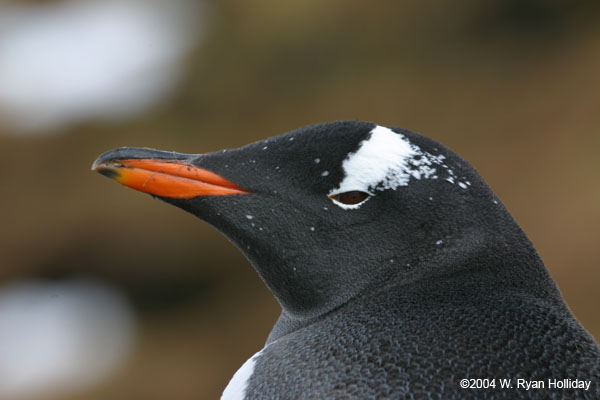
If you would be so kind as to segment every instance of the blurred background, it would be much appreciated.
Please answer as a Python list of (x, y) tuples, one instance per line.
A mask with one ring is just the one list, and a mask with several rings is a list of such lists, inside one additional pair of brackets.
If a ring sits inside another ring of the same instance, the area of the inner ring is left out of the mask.
[(342, 119), (359, 119), (416, 130), (446, 144), (472, 163), (501, 198), (534, 243), (576, 317), (597, 339), (600, 335), (600, 249), (600, 95), (600, 3), (596, 1), (509, 0), (446, 2), (423, 0), (388, 2), (322, 1), (43, 0), (0, 2), (0, 353), (0, 399), (184, 399), (217, 398), (237, 368), (263, 345), (280, 308), (250, 266), (231, 244), (210, 227), (182, 211), (125, 188), (90, 171), (90, 164), (101, 152), (119, 146), (139, 146), (198, 153), (239, 146), (312, 123)]

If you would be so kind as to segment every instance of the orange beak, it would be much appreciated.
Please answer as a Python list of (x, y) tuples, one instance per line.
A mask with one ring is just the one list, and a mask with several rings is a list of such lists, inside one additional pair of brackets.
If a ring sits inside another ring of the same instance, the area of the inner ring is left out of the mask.
[(202, 196), (218, 196), (250, 193), (213, 172), (175, 160), (147, 159), (121, 159), (103, 160), (102, 156), (93, 164), (92, 169), (110, 178), (114, 179), (121, 184), (136, 190), (162, 197), (184, 199)]

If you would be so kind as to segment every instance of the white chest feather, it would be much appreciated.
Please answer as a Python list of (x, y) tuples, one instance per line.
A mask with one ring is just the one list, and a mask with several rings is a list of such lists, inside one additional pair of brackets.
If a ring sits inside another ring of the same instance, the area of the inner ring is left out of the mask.
[(255, 354), (242, 365), (236, 372), (225, 389), (221, 397), (221, 400), (242, 400), (245, 398), (245, 394), (248, 382), (253, 373), (256, 361), (264, 349)]

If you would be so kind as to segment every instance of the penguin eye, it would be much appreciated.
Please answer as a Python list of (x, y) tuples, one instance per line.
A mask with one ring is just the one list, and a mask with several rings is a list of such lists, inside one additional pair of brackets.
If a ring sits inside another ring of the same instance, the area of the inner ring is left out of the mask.
[(357, 205), (367, 200), (370, 196), (368, 193), (360, 191), (349, 191), (346, 192), (335, 194), (329, 196), (333, 201), (341, 203), (347, 205)]

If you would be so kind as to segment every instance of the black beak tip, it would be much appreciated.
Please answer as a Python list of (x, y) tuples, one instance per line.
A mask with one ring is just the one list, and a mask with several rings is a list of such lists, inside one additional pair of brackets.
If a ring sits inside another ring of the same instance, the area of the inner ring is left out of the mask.
[(100, 167), (93, 168), (91, 169), (111, 179), (116, 179), (118, 178), (120, 174), (119, 173), (116, 169), (108, 167), (104, 167), (100, 166)]
[(91, 171), (96, 171), (106, 176), (110, 177), (114, 177), (114, 172), (109, 172), (111, 168), (107, 168), (107, 165), (120, 159), (124, 159), (123, 154), (129, 148), (119, 148), (107, 151), (96, 158), (91, 167)]

